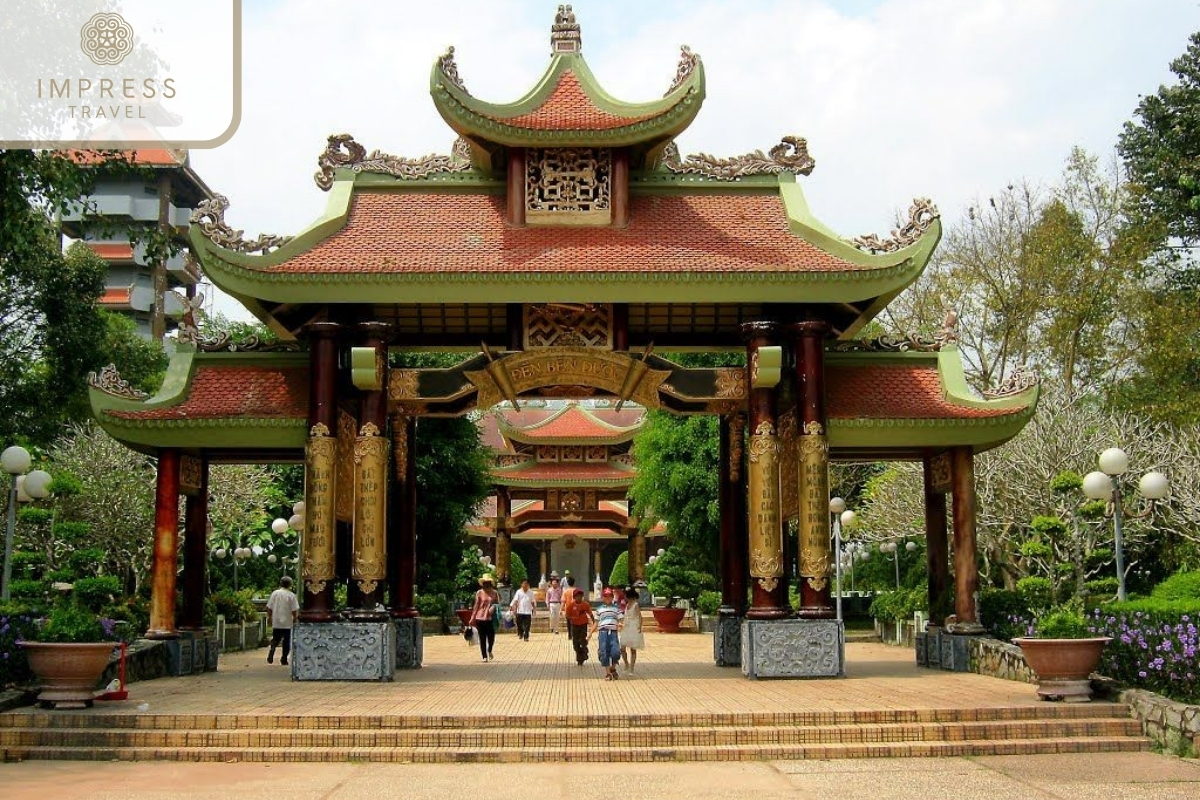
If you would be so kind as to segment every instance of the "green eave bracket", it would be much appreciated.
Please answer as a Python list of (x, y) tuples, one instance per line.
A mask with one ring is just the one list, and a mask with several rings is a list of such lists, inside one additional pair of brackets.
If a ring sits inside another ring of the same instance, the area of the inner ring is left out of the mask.
[(757, 354), (751, 376), (752, 378), (751, 389), (773, 388), (778, 385), (781, 379), (783, 359), (783, 351), (781, 346), (762, 346), (757, 349)]

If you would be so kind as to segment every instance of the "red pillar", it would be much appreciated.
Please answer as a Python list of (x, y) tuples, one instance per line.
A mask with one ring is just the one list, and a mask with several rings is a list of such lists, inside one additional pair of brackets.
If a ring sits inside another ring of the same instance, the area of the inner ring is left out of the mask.
[(146, 637), (152, 639), (169, 639), (178, 637), (175, 619), (175, 603), (178, 537), (180, 451), (176, 448), (167, 448), (159, 451), (157, 471), (155, 506), (155, 525), (152, 570), (152, 590), (149, 627)]
[(824, 341), (829, 326), (824, 321), (804, 321), (790, 327), (795, 336), (798, 438), (797, 469), (799, 512), (799, 583), (800, 603), (799, 616), (812, 619), (832, 619), (837, 615), (832, 597), (833, 565), (830, 543), (829, 502), (829, 455), (825, 406)]
[(972, 450), (968, 447), (956, 447), (951, 450), (952, 467), (955, 583), (955, 613), (958, 621), (950, 628), (953, 633), (979, 634), (985, 631), (978, 621), (977, 610), (978, 579), (976, 529), (976, 500)]
[[(332, 621), (339, 617), (334, 610), (335, 557), (336, 553), (337, 525), (333, 517), (334, 499), (337, 488), (335, 470), (330, 468), (322, 481), (316, 481), (311, 474), (306, 474), (306, 525), (304, 547), (304, 583), (300, 617), (310, 622)], [(310, 451), (316, 438), (313, 431), (322, 429), (325, 437), (337, 435), (337, 336), (342, 326), (332, 322), (315, 322), (304, 328), (310, 339), (310, 384), (309, 407)], [(323, 491), (319, 503), (314, 493), (319, 487)], [(322, 445), (328, 448), (332, 444), (323, 440)]]
[(740, 614), (745, 611), (747, 599), (745, 526), (744, 445), (745, 418), (740, 414), (721, 416), (719, 420), (721, 473), (718, 497), (720, 516), (720, 560), (722, 601), (721, 614)]
[(394, 415), (392, 427), (394, 479), (391, 486), (392, 512), (389, 523), (389, 549), (391, 564), (389, 579), (392, 617), (414, 618), (420, 615), (414, 605), (417, 561), (416, 546), (415, 438), (416, 422), (414, 417)]
[(931, 626), (943, 626), (950, 605), (950, 583), (948, 553), (946, 500), (943, 488), (936, 485), (932, 458), (926, 455), (923, 459), (925, 522), (928, 588), (929, 622)]
[[(750, 388), (748, 403), (749, 444), (747, 468), (750, 488), (748, 500), (749, 562), (752, 597), (746, 616), (751, 619), (777, 619), (791, 616), (787, 591), (787, 580), (783, 570), (783, 543), (780, 516), (779, 447), (775, 411), (775, 389), (765, 388)], [(758, 373), (759, 349), (774, 344), (777, 334), (776, 322), (748, 322), (742, 325), (742, 335), (747, 344), (747, 358), (752, 378)]]
[(187, 497), (185, 506), (184, 566), (183, 573), (183, 606), (179, 627), (186, 630), (198, 630), (203, 628), (203, 606), (207, 583), (207, 547), (209, 462), (207, 456), (200, 455), (200, 477), (199, 486), (195, 492)]

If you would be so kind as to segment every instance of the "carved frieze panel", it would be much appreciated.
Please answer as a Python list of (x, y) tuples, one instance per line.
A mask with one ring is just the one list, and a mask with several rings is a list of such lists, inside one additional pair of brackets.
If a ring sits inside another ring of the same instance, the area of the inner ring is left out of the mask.
[(598, 446), (588, 446), (586, 453), (586, 462), (601, 463), (607, 462), (608, 458), (607, 448), (602, 445)]
[(575, 491), (566, 491), (561, 495), (560, 506), (561, 510), (568, 511), (578, 511), (582, 509), (583, 505), (583, 500), (580, 494)]
[(560, 460), (564, 462), (582, 462), (584, 447), (576, 445), (568, 445), (561, 448)]
[(611, 150), (606, 148), (527, 148), (526, 153), (525, 192), (525, 216), (527, 224), (608, 224), (611, 220), (611, 189), (612, 157)]
[(542, 303), (524, 305), (524, 344), (526, 349), (542, 347), (563, 346), (592, 347), (612, 349), (612, 306), (608, 304), (570, 303)]
[(537, 460), (540, 462), (557, 462), (559, 459), (559, 447), (551, 445), (539, 445), (537, 448)]

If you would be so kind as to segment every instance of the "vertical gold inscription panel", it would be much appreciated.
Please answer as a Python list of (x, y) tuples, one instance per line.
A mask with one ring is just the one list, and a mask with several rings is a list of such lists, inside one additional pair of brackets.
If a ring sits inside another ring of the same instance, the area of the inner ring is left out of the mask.
[(305, 477), (305, 526), (303, 548), (303, 576), (306, 590), (313, 594), (323, 591), (335, 573), (335, 506), (336, 474), (335, 467), (336, 441), (324, 424), (315, 425), (306, 444)]
[(351, 577), (357, 581), (360, 589), (365, 594), (373, 592), (386, 577), (386, 494), (389, 442), (379, 432), (375, 424), (364, 425), (354, 444), (355, 506)]
[(810, 422), (805, 425), (804, 431), (799, 438), (798, 494), (800, 501), (799, 527), (800, 565), (800, 575), (808, 580), (811, 587), (818, 591), (823, 589), (831, 573), (831, 557), (828, 520), (829, 508), (828, 463), (828, 442), (819, 423)]
[(759, 580), (767, 591), (771, 591), (783, 575), (782, 546), (779, 510), (780, 496), (779, 469), (779, 444), (773, 425), (768, 422), (761, 422), (749, 439), (748, 472), (749, 496), (748, 500), (749, 524), (750, 575)]

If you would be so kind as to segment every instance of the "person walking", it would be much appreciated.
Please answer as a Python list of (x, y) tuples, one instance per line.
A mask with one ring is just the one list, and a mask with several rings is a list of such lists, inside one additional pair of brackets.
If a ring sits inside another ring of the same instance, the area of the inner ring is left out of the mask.
[(643, 649), (645, 644), (641, 613), (639, 592), (633, 586), (625, 587), (624, 593), (626, 600), (626, 605), (622, 621), (619, 627), (619, 636), (621, 659), (628, 674), (632, 675), (635, 669), (638, 650)]
[(494, 577), (489, 573), (482, 576), (479, 580), (480, 587), (475, 596), (471, 619), (477, 634), (483, 663), (494, 659), (493, 652), (496, 632), (495, 619), (496, 606), (501, 602), (499, 595), (495, 588)]
[(565, 620), (567, 636), (569, 645), (573, 648), (575, 640), (573, 630), (573, 625), (571, 619), (571, 606), (573, 605), (575, 596), (575, 578), (567, 572), (564, 579), (565, 586), (563, 592), (563, 612)]
[(618, 679), (617, 665), (620, 658), (620, 648), (618, 638), (618, 630), (621, 620), (619, 608), (616, 604), (614, 591), (610, 586), (601, 590), (601, 602), (595, 612), (592, 632), (598, 632), (598, 657), (601, 664), (606, 670), (604, 678), (609, 681)]
[(520, 640), (529, 641), (532, 622), (535, 610), (535, 599), (528, 580), (522, 580), (520, 587), (514, 594), (509, 607), (515, 616), (517, 635)]
[(573, 594), (573, 601), (568, 612), (569, 630), (577, 664), (581, 667), (589, 658), (588, 643), (590, 636), (589, 623), (595, 624), (595, 618), (591, 606), (586, 600), (584, 590), (577, 588)]
[(273, 591), (268, 600), (267, 607), (270, 614), (272, 629), (272, 638), (267, 658), (267, 663), (273, 663), (277, 647), (282, 646), (281, 665), (287, 665), (291, 649), (292, 628), (298, 617), (299, 605), (295, 594), (291, 591), (292, 579), (285, 575), (280, 579), (280, 588)]
[(557, 574), (552, 573), (550, 584), (546, 590), (546, 600), (549, 618), (550, 632), (556, 636), (559, 632), (560, 619), (562, 611), (563, 590)]

